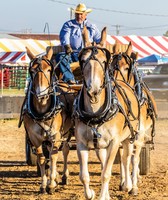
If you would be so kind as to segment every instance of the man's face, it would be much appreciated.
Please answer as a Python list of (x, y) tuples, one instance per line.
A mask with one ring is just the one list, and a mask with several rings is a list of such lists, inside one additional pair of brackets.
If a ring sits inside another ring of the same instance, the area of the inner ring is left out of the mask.
[(87, 13), (75, 13), (75, 17), (76, 21), (80, 24), (82, 24), (85, 19), (86, 19), (87, 15)]

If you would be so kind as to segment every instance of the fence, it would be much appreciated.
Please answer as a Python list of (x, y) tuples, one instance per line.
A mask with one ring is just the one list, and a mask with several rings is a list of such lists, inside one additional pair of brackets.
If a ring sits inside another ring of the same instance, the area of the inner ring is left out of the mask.
[(5, 89), (22, 89), (25, 87), (27, 76), (28, 78), (28, 67), (26, 66), (13, 66), (1, 65), (0, 68), (0, 87), (2, 90)]

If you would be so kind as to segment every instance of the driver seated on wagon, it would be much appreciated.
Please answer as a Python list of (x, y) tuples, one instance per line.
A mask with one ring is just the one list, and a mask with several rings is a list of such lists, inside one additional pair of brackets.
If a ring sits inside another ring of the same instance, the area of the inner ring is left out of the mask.
[(70, 84), (75, 84), (76, 82), (70, 66), (71, 63), (76, 62), (78, 61), (78, 57), (79, 51), (83, 48), (83, 44), (82, 31), (84, 26), (86, 26), (89, 32), (89, 36), (90, 42), (94, 42), (99, 43), (101, 38), (101, 34), (96, 25), (90, 23), (87, 19), (87, 14), (91, 12), (92, 10), (86, 8), (85, 4), (79, 3), (75, 9), (72, 9), (75, 14), (75, 19), (70, 20), (64, 23), (61, 29), (60, 34), (60, 41), (62, 46), (65, 51), (66, 52), (61, 52), (56, 55), (56, 63), (59, 63), (58, 67), (60, 71), (62, 74), (62, 80), (67, 83)]

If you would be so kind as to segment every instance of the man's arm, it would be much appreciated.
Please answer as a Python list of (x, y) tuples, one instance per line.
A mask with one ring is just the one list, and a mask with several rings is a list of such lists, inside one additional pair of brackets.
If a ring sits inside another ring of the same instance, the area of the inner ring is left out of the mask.
[(60, 32), (60, 41), (62, 46), (69, 45), (70, 45), (70, 34), (71, 30), (67, 22), (65, 23), (64, 24)]

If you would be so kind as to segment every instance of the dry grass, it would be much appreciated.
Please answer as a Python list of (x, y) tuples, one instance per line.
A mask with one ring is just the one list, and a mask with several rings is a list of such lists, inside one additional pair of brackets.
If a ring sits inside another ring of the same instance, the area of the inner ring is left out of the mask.
[(24, 96), (25, 94), (24, 89), (19, 89), (21, 90), (17, 89), (2, 89), (4, 90), (0, 89), (0, 96)]

